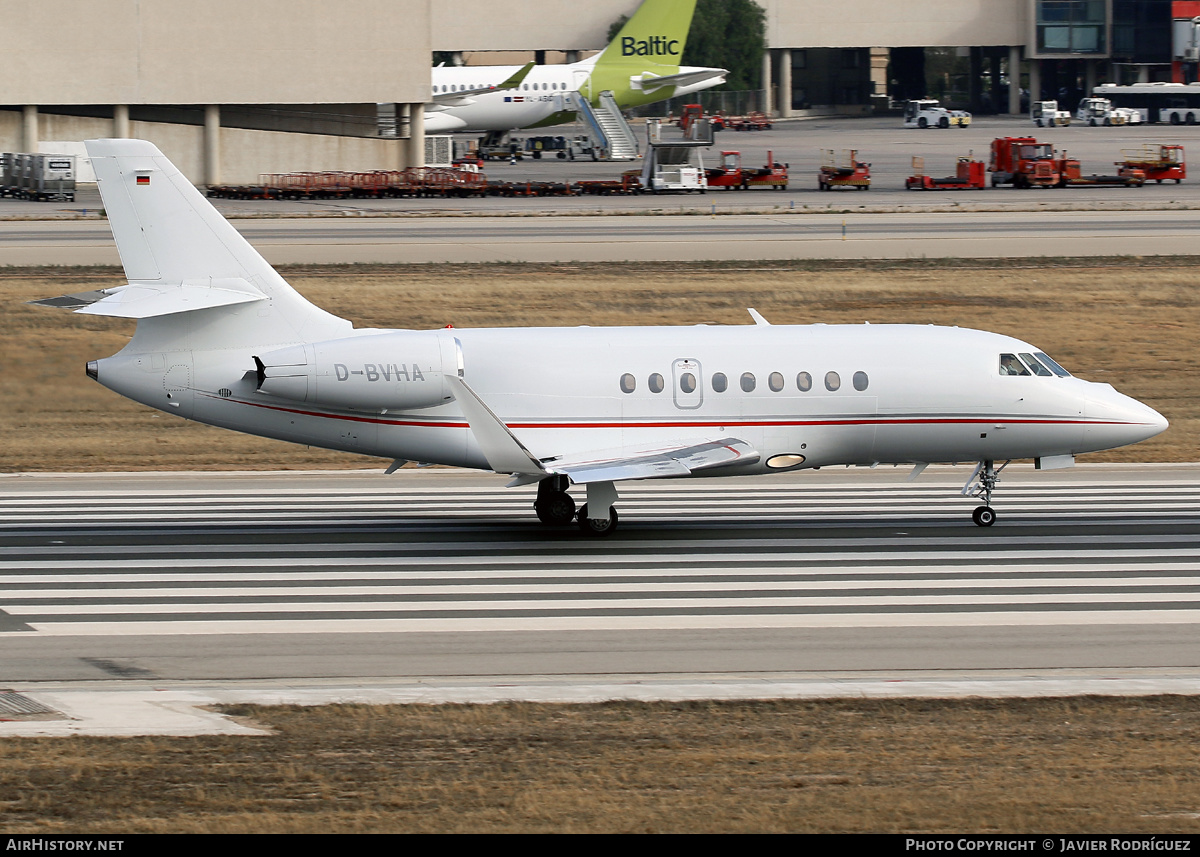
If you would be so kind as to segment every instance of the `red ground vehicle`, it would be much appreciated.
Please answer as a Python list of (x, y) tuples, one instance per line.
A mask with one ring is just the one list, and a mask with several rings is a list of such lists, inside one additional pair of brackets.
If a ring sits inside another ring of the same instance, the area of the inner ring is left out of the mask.
[(912, 160), (914, 174), (907, 179), (905, 185), (907, 190), (951, 190), (984, 189), (986, 182), (986, 168), (984, 162), (968, 157), (958, 157), (955, 176), (936, 178), (926, 175), (924, 171), (924, 159), (916, 156)]
[(774, 162), (772, 151), (768, 153), (768, 164), (761, 168), (742, 168), (740, 161), (740, 151), (722, 151), (721, 167), (706, 169), (706, 179), (708, 187), (724, 187), (730, 189), (746, 189), (754, 187), (768, 187), (782, 190), (787, 188), (788, 181), (788, 165)]
[(823, 163), (818, 172), (818, 189), (823, 192), (837, 188), (849, 187), (866, 191), (870, 186), (870, 164), (857, 161), (857, 150), (845, 150), (841, 159), (836, 158), (835, 150), (824, 150)]
[(992, 174), (991, 183), (993, 187), (1008, 183), (1018, 188), (1035, 187), (1106, 186), (1142, 186), (1148, 175), (1136, 166), (1126, 166), (1115, 175), (1083, 175), (1079, 159), (1067, 157), (1066, 153), (1056, 153), (1050, 143), (1039, 143), (1033, 137), (1006, 137), (994, 139), (991, 149), (991, 160), (988, 169)]
[(1186, 175), (1186, 167), (1184, 155), (1184, 147), (1180, 145), (1146, 145), (1139, 149), (1130, 149), (1122, 150), (1125, 160), (1116, 164), (1119, 168), (1119, 174), (1124, 175), (1126, 171), (1141, 171), (1146, 181), (1160, 183), (1164, 180), (1173, 180), (1178, 184)]
[(675, 124), (686, 132), (696, 120), (707, 118), (714, 131), (724, 130), (725, 124), (723, 117), (719, 115), (713, 115), (705, 117), (702, 105), (698, 104), (688, 104), (684, 106), (682, 114)]
[(1051, 187), (1059, 185), (1062, 179), (1059, 162), (1054, 158), (1053, 147), (1048, 143), (1038, 143), (1034, 137), (1004, 137), (994, 139), (991, 146), (991, 156), (988, 171), (992, 173), (991, 180), (992, 187), (1004, 184), (1011, 184), (1015, 187)]
[(747, 131), (770, 130), (773, 126), (770, 118), (765, 113), (757, 112), (752, 112), (742, 116), (728, 117), (725, 121), (725, 126), (736, 131)]

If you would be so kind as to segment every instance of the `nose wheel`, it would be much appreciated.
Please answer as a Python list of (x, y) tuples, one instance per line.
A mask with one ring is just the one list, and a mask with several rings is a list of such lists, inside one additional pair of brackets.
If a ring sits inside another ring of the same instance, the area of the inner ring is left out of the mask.
[(995, 523), (996, 514), (991, 505), (991, 496), (999, 480), (998, 475), (1010, 462), (1006, 462), (997, 469), (994, 465), (994, 460), (984, 460), (978, 464), (968, 480), (961, 493), (965, 496), (980, 498), (984, 504), (973, 510), (972, 519), (977, 526), (984, 527), (990, 527)]

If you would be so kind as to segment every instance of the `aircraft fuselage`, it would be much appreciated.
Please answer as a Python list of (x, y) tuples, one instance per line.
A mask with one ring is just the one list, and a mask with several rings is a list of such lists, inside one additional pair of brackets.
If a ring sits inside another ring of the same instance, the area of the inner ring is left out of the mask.
[(384, 457), (490, 469), (444, 377), (460, 374), (532, 454), (563, 456), (597, 450), (648, 446), (684, 438), (740, 438), (762, 453), (757, 461), (718, 472), (754, 473), (838, 464), (980, 461), (1070, 455), (1125, 445), (1157, 434), (1167, 425), (1160, 414), (1108, 386), (1052, 373), (1001, 374), (1004, 356), (1041, 354), (1035, 347), (1010, 337), (968, 329), (902, 325), (745, 325), (680, 327), (456, 329), (433, 331), (356, 331), (349, 337), (322, 343), (203, 351), (139, 352), (128, 349), (96, 364), (97, 380), (127, 397), (199, 422), (294, 442)]

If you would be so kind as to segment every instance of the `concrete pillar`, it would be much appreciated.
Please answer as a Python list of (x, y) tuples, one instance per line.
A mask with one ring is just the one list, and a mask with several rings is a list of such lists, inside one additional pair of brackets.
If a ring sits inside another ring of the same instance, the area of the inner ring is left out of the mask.
[(205, 110), (205, 115), (203, 147), (204, 181), (206, 185), (215, 185), (220, 183), (221, 176), (220, 166), (221, 162), (220, 141), (220, 109), (218, 105), (206, 105)]
[(402, 170), (410, 166), (408, 159), (408, 138), (410, 123), (411, 105), (407, 103), (396, 103), (396, 148), (397, 168)]
[(1015, 115), (1020, 114), (1021, 50), (1019, 46), (1009, 46), (1008, 69), (1009, 86), (1008, 95), (1008, 106), (1007, 113)]
[(128, 105), (114, 105), (113, 110), (113, 136), (116, 138), (129, 138), (131, 135), (129, 113), (129, 109)]
[(567, 64), (571, 64), (579, 62), (580, 51), (576, 50), (569, 50), (565, 52), (565, 61)]
[(977, 46), (971, 46), (969, 50), (969, 65), (968, 90), (969, 110), (975, 112), (981, 112), (982, 104), (982, 76), (984, 61), (982, 49)]
[(792, 53), (790, 49), (781, 49), (780, 54), (780, 82), (778, 98), (778, 105), (779, 115), (784, 118), (792, 116), (792, 106), (793, 102), (792, 91)]
[(39, 123), (38, 106), (27, 105), (22, 107), (21, 132), (21, 151), (27, 153), (34, 153), (38, 151), (39, 137)]
[(1029, 62), (1029, 94), (1030, 102), (1041, 101), (1041, 61), (1037, 59), (1031, 59)]
[(774, 114), (774, 107), (772, 95), (772, 51), (768, 48), (763, 52), (762, 67), (763, 112), (769, 116)]
[(425, 166), (424, 104), (419, 102), (410, 104), (408, 151), (407, 158), (408, 166)]
[(1098, 67), (1099, 61), (1094, 59), (1089, 59), (1085, 61), (1085, 92), (1086, 96), (1091, 96), (1098, 81)]
[(1150, 83), (1150, 69), (1148, 65), (1142, 65), (1138, 67), (1138, 83)]

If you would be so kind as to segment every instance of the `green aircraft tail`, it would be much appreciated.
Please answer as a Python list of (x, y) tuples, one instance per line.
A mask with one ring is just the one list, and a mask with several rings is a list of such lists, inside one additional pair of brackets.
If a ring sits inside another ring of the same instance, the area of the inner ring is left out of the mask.
[(664, 97), (661, 92), (652, 97), (631, 87), (629, 76), (644, 72), (662, 76), (678, 74), (697, 0), (645, 0), (596, 60), (589, 84), (589, 98), (594, 101), (602, 91), (612, 90), (623, 107), (660, 100)]

